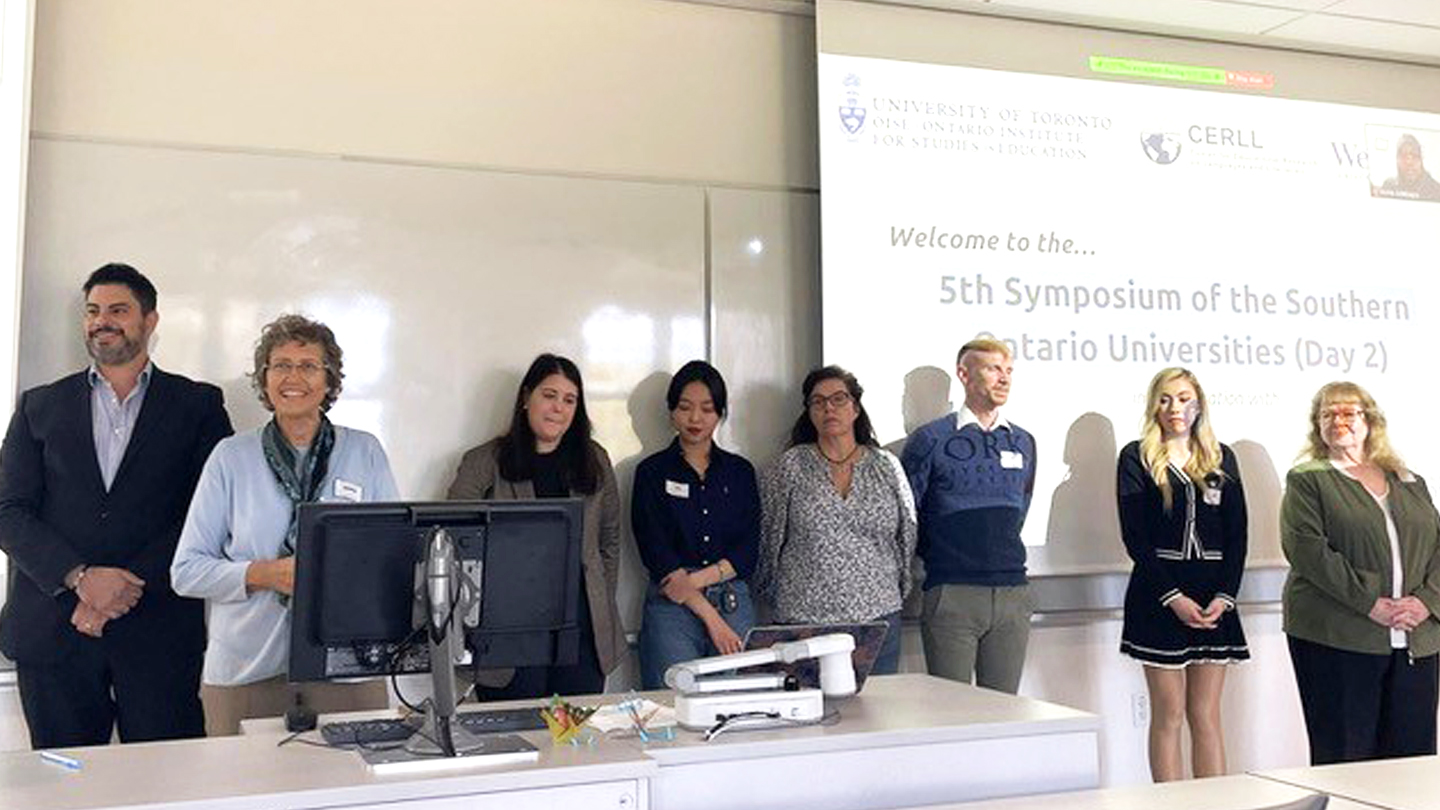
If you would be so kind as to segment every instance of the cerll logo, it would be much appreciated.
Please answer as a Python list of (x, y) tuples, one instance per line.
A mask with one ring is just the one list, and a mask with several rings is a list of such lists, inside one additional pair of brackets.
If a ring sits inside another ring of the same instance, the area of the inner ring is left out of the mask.
[(845, 96), (844, 103), (839, 106), (838, 110), (841, 122), (847, 134), (853, 138), (861, 133), (865, 125), (867, 110), (862, 104), (862, 100), (860, 96), (860, 79), (858, 75), (851, 73), (846, 75), (843, 81)]
[(1159, 165), (1168, 165), (1174, 162), (1180, 157), (1182, 142), (1178, 133), (1160, 132), (1143, 132), (1140, 138), (1144, 153), (1151, 161)]

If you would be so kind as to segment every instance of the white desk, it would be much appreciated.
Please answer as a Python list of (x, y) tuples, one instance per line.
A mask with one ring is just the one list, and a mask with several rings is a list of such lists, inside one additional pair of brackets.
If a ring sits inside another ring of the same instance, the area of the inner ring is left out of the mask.
[[(1255, 810), (1280, 806), (1312, 797), (1315, 792), (1250, 775), (1234, 775), (1215, 778), (1129, 786), (1107, 789), (926, 807), (922, 810)], [(1338, 800), (1331, 797), (1326, 810), (1375, 810), (1369, 806)]]
[(1424, 756), (1410, 758), (1379, 760), (1258, 772), (1258, 776), (1281, 783), (1300, 787), (1386, 810), (1440, 810), (1440, 756)]
[(817, 807), (864, 810), (1093, 787), (1098, 784), (1098, 718), (1083, 712), (919, 675), (870, 678), (862, 694), (840, 705), (841, 719), (836, 725), (733, 733), (706, 745), (696, 733), (680, 732), (674, 742), (642, 746), (636, 739), (602, 739), (593, 747), (552, 746), (545, 731), (524, 733), (542, 750), (539, 762), (441, 775), (374, 777), (354, 753), (293, 744), (275, 748), (283, 733), (262, 723), (248, 723), (245, 737), (66, 750), (85, 765), (72, 774), (26, 751), (0, 755), (0, 810), (96, 810), (106, 808), (253, 810), (339, 807), (395, 810), (546, 807), (607, 808)]
[(775, 808), (820, 807), (848, 810), (909, 806), (1098, 787), (1098, 717), (1081, 711), (918, 674), (870, 678), (859, 695), (838, 705), (842, 717), (837, 724), (767, 732), (735, 732), (707, 745), (687, 733), (673, 743), (650, 744), (647, 751), (661, 766), (650, 787), (654, 806), (666, 810), (705, 810), (709, 808)]

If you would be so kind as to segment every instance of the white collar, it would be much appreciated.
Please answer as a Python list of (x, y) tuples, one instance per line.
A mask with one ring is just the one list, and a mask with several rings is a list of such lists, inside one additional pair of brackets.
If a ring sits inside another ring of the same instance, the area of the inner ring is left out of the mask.
[(975, 424), (983, 430), (993, 430), (1000, 428), (1010, 429), (1010, 425), (1002, 413), (997, 410), (994, 423), (987, 429), (979, 421), (975, 414), (962, 404), (956, 414), (956, 429), (958, 430), (969, 424)]

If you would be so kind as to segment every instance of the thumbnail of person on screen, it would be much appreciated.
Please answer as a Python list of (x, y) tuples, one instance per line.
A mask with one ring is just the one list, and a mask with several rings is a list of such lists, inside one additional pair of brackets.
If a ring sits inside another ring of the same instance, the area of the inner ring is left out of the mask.
[(1235, 454), (1213, 436), (1205, 391), (1190, 370), (1169, 367), (1156, 374), (1149, 385), (1141, 437), (1122, 448), (1117, 469), (1117, 493), (1122, 540), (1134, 564), (1126, 591), (1120, 652), (1142, 663), (1153, 710), (1149, 733), (1149, 759), (1153, 779), (1158, 782), (1183, 778), (1181, 728), (1189, 722), (1193, 772), (1197, 778), (1226, 773), (1220, 706), (1227, 666), (1251, 657), (1235, 606), (1247, 552), (1247, 509)]
[(761, 553), (753, 584), (772, 608), (774, 621), (781, 624), (828, 624), (885, 621), (889, 627), (872, 672), (879, 675), (898, 673), (901, 650), (901, 607), (912, 582), (910, 563), (916, 540), (916, 515), (911, 493), (897, 458), (879, 446), (862, 400), (863, 390), (854, 375), (835, 365), (810, 371), (802, 385), (803, 410), (792, 429), (790, 447), (766, 471), (761, 487), (762, 507)]
[(1375, 195), (1382, 196), (1440, 202), (1440, 182), (1433, 178), (1424, 167), (1422, 148), (1417, 138), (1413, 135), (1406, 133), (1398, 139), (1396, 147), (1396, 176), (1386, 179)]
[(760, 531), (760, 503), (754, 468), (745, 458), (720, 448), (713, 439), (716, 429), (727, 414), (727, 388), (719, 371), (703, 360), (687, 362), (672, 378), (665, 399), (677, 436), (668, 447), (646, 458), (636, 469), (631, 504), (632, 526), (637, 548), (649, 575), (638, 644), (643, 689), (664, 689), (663, 674), (671, 665), (696, 658), (738, 652), (755, 618), (748, 582), (757, 561)]
[(15, 407), (0, 453), (0, 549), (9, 559), (9, 594), (0, 617), (0, 650), (16, 663), (19, 695), (32, 746), (38, 749), (107, 744), (115, 732), (127, 743), (203, 736), (204, 724), (198, 693), (205, 638), (203, 605), (174, 593), (167, 572), (185, 510), (207, 454), (231, 429), (220, 388), (161, 370), (149, 357), (150, 342), (159, 322), (156, 287), (134, 267), (113, 262), (96, 270), (83, 285), (82, 337), (92, 361), (88, 368), (24, 392)]
[(922, 605), (922, 637), (928, 673), (1012, 694), (1018, 690), (1028, 643), (1033, 599), (1026, 572), (1026, 553), (1020, 534), (1031, 501), (1036, 473), (1036, 446), (1032, 435), (1003, 417), (1000, 409), (1008, 402), (1014, 361), (1007, 343), (985, 337), (967, 342), (958, 352), (956, 373), (965, 390), (965, 406), (920, 428), (909, 438), (901, 457), (919, 512), (919, 553), (927, 570)]
[(250, 380), (261, 402), (273, 415), (265, 425), (221, 441), (205, 462), (169, 572), (178, 593), (208, 601), (208, 637), (201, 692), (208, 736), (238, 735), (241, 720), (277, 716), (299, 703), (321, 713), (384, 708), (388, 701), (385, 681), (287, 684), (291, 614), (289, 600), (294, 584), (298, 504), (319, 501), (392, 501), (400, 499), (386, 453), (376, 437), (364, 431), (332, 424), (326, 415), (342, 390), (343, 354), (330, 327), (300, 315), (288, 313), (263, 327), (254, 351)]
[(519, 385), (507, 433), (465, 452), (447, 495), (450, 500), (524, 500), (583, 497), (582, 578), (579, 605), (579, 661), (573, 665), (537, 666), (477, 672), (477, 698), (484, 701), (603, 693), (606, 676), (616, 668), (627, 653), (627, 643), (616, 603), (620, 557), (620, 499), (611, 461), (605, 450), (591, 438), (592, 428), (585, 401), (583, 380), (576, 364), (566, 357), (545, 353), (535, 358)]
[(1386, 416), (1368, 391), (1353, 382), (1332, 382), (1322, 387), (1312, 400), (1305, 460), (1289, 471), (1281, 508), (1281, 541), (1290, 569), (1283, 595), (1284, 624), (1314, 765), (1404, 756), (1434, 755), (1437, 747), (1437, 654), (1440, 650), (1440, 519), (1425, 482), (1404, 464), (1389, 442)]

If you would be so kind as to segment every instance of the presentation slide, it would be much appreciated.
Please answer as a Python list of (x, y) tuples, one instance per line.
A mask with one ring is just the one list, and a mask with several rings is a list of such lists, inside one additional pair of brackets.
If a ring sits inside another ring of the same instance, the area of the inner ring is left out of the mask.
[[(1148, 380), (1163, 367), (1182, 366), (1195, 372), (1209, 397), (1216, 434), (1238, 451), (1252, 506), (1252, 537), (1271, 538), (1284, 475), (1303, 446), (1311, 396), (1326, 381), (1348, 379), (1368, 387), (1388, 415), (1396, 448), (1418, 473), (1440, 475), (1435, 459), (1434, 348), (1440, 236), (1440, 115), (1214, 91), (1213, 84), (1266, 89), (1277, 77), (1235, 69), (1142, 62), (1107, 53), (1090, 56), (1086, 79), (821, 53), (818, 64), (822, 183), (824, 357), (857, 373), (882, 443), (895, 443), (921, 423), (960, 406), (964, 394), (954, 376), (956, 348), (973, 337), (991, 334), (1013, 347), (1015, 370), (1006, 417), (1036, 435), (1039, 458), (1037, 488), (1023, 536), (1054, 566), (1123, 563), (1113, 503), (1115, 457), (1139, 432)], [(1133, 76), (1173, 78), (1167, 86), (1135, 83)]]

